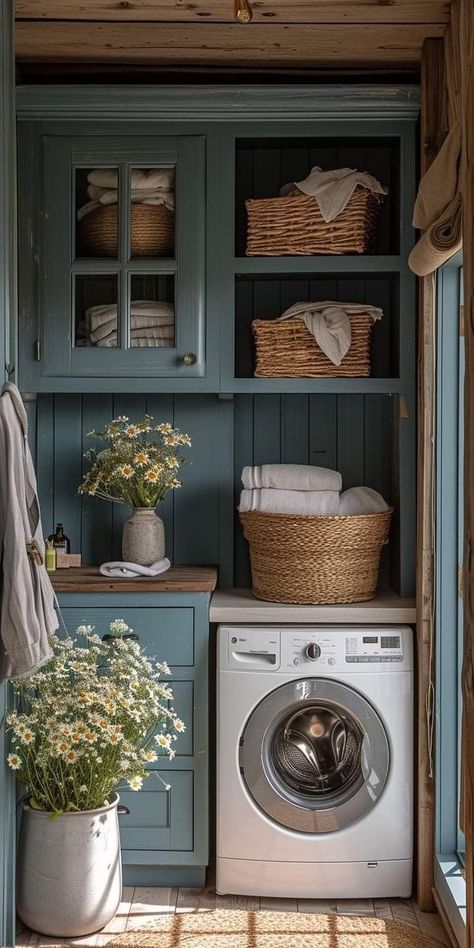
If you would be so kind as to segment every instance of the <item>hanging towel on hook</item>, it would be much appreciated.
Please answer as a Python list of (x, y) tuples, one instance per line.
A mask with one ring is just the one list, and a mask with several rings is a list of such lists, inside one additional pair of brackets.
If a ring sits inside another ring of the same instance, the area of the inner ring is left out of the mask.
[(54, 606), (54, 592), (44, 564), (44, 547), (35, 472), (27, 438), (28, 428), (26, 411), (19, 391), (15, 385), (7, 382), (3, 387), (0, 400), (0, 555), (3, 575), (0, 580), (1, 593), (0, 640), (0, 678), (11, 679), (23, 677), (33, 673), (52, 657), (50, 638), (59, 625)]

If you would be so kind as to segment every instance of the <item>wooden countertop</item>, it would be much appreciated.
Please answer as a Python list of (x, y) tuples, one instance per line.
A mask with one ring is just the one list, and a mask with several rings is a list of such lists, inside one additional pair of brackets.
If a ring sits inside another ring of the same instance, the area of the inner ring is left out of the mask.
[(155, 577), (146, 577), (108, 578), (100, 574), (98, 567), (87, 566), (57, 570), (51, 577), (54, 590), (60, 593), (105, 592), (211, 592), (215, 589), (217, 582), (217, 569), (213, 567), (191, 566), (173, 566), (166, 572)]
[(414, 624), (416, 620), (415, 599), (402, 599), (393, 592), (385, 591), (377, 595), (375, 599), (365, 603), (334, 605), (297, 605), (273, 603), (256, 599), (250, 589), (217, 589), (212, 596), (210, 610), (210, 621), (216, 623), (232, 622), (239, 623), (320, 623), (343, 624)]

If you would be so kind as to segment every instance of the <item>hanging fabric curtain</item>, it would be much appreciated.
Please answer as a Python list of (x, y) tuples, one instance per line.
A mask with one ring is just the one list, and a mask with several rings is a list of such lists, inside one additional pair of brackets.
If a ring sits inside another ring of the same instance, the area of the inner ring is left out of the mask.
[(461, 76), (461, 121), (463, 134), (461, 164), (461, 186), (463, 209), (465, 352), (465, 426), (464, 449), (465, 462), (464, 475), (465, 546), (464, 553), (464, 651), (462, 677), (463, 712), (462, 723), (462, 771), (461, 775), (462, 793), (461, 820), (466, 839), (467, 930), (466, 935), (466, 948), (474, 948), (474, 756), (473, 749), (474, 727), (474, 6), (472, 0), (455, 0), (451, 12), (453, 26), (457, 29), (459, 38), (459, 65)]
[(459, 3), (454, 0), (451, 9), (451, 21), (446, 31), (444, 41), (444, 55), (446, 72), (448, 119), (449, 132), (437, 156), (421, 180), (413, 214), (413, 225), (424, 232), (409, 256), (409, 266), (418, 276), (426, 276), (442, 265), (462, 247), (461, 151), (462, 147), (462, 129), (461, 60), (459, 20)]

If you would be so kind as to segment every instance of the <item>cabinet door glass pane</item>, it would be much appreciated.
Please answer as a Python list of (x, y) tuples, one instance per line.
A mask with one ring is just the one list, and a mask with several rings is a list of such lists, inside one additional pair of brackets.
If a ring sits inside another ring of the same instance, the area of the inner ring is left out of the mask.
[(118, 312), (118, 274), (102, 274), (84, 275), (75, 275), (75, 346), (117, 347), (120, 343)]
[(175, 167), (156, 167), (151, 169), (133, 168), (130, 172), (130, 253), (132, 258), (141, 257), (174, 257), (175, 205)]
[(75, 257), (118, 257), (118, 212), (119, 176), (117, 167), (92, 169), (76, 168), (75, 173), (76, 240)]
[(130, 285), (130, 304), (129, 343), (131, 348), (154, 348), (158, 347), (175, 348), (175, 340), (174, 276), (170, 274), (141, 274), (131, 276)]

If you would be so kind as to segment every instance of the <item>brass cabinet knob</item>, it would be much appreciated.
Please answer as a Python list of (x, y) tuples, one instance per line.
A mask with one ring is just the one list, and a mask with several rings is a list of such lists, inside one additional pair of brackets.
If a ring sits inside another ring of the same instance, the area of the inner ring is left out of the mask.
[(197, 361), (197, 357), (195, 353), (189, 352), (184, 355), (183, 360), (184, 364), (187, 366), (193, 366), (195, 365)]

